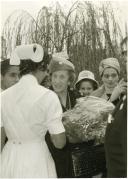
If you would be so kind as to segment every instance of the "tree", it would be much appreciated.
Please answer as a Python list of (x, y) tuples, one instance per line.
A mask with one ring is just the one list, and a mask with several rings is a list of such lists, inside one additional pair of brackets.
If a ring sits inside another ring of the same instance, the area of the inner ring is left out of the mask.
[(63, 9), (58, 2), (52, 8), (46, 7), (42, 7), (39, 11), (36, 20), (28, 13), (24, 11), (17, 12), (17, 11), (10, 15), (5, 24), (2, 35), (6, 42), (6, 45), (2, 48), (6, 48), (6, 52), (10, 54), (16, 45), (32, 43), (39, 43), (44, 47), (47, 52), (59, 52), (63, 50), (67, 50), (71, 60), (74, 64), (76, 68), (76, 74), (85, 69), (90, 70), (95, 74), (97, 79), (99, 79), (98, 67), (100, 62), (103, 58), (111, 57), (115, 57), (121, 60), (119, 55), (120, 51), (120, 43), (122, 39), (121, 31), (119, 25), (115, 19), (114, 13), (110, 2), (101, 2), (98, 6), (94, 3), (90, 1), (81, 1), (83, 2), (76, 1), (69, 9), (68, 13), (65, 13)]

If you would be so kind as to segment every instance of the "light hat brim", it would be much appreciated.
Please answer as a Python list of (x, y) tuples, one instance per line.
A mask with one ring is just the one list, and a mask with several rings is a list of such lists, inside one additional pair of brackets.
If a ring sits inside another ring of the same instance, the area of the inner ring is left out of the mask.
[(77, 81), (75, 84), (75, 88), (78, 88), (78, 84), (82, 81), (85, 80), (89, 80), (93, 82), (96, 86), (98, 89), (98, 85), (99, 85), (97, 81), (94, 79), (92, 78), (82, 77), (78, 80)]

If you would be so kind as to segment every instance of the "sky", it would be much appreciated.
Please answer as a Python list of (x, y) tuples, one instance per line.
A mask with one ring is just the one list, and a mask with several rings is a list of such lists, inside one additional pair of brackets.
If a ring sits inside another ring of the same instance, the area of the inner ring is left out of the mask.
[[(40, 9), (44, 6), (52, 6), (57, 1), (53, 0), (29, 0), (25, 1), (23, 0), (17, 1), (19, 0), (15, 1), (9, 0), (8, 1), (2, 0), (1, 3), (1, 20), (2, 28), (4, 24), (9, 15), (14, 11), (18, 9), (22, 9), (27, 11), (34, 17), (36, 17), (38, 12), (39, 12)], [(75, 2), (76, 0), (59, 0), (60, 4), (67, 8), (68, 10), (68, 8), (72, 3), (73, 1)]]
[[(55, 4), (56, 0), (14, 0), (1, 0), (0, 3), (1, 12), (0, 17), (0, 22), (1, 26), (0, 31), (1, 34), (4, 24), (9, 16), (16, 10), (22, 9), (28, 11), (35, 19), (37, 16), (37, 14), (42, 7), (45, 6), (51, 6), (51, 7)], [(126, 22), (128, 18), (128, 1), (116, 0), (112, 2), (115, 14), (117, 19), (121, 25), (121, 27), (124, 34), (124, 26), (123, 28), (124, 22)], [(62, 6), (63, 6), (65, 11), (69, 11), (68, 10), (71, 6), (76, 0), (58, 0), (61, 5)], [(99, 1), (93, 0), (94, 3), (98, 5), (100, 5), (101, 1)]]

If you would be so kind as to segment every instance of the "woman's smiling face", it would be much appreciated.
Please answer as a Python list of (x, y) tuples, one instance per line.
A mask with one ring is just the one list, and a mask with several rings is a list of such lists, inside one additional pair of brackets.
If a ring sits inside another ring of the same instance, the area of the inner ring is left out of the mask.
[(117, 69), (111, 68), (106, 68), (103, 73), (102, 78), (102, 80), (104, 84), (107, 88), (114, 88), (117, 84), (119, 80), (119, 76), (117, 71), (115, 70)]
[(92, 93), (94, 89), (93, 90), (93, 85), (91, 81), (87, 80), (83, 81), (80, 83), (80, 85), (79, 92), (84, 96), (88, 96)]
[(56, 71), (52, 73), (51, 79), (53, 88), (55, 92), (59, 92), (59, 93), (64, 91), (68, 89), (67, 88), (69, 84), (69, 75), (68, 71), (64, 70), (60, 71)]

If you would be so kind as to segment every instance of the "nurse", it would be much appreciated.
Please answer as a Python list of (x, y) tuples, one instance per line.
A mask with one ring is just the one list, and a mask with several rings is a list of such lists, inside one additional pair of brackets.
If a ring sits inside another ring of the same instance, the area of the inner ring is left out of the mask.
[(10, 178), (47, 178), (56, 177), (56, 171), (55, 167), (54, 162), (51, 155), (45, 142), (45, 135), (48, 130), (50, 135), (52, 143), (55, 147), (60, 149), (63, 148), (66, 142), (65, 134), (65, 130), (61, 121), (62, 117), (62, 109), (58, 98), (56, 94), (50, 90), (43, 87), (40, 84), (47, 74), (47, 64), (48, 56), (44, 53), (43, 49), (40, 45), (36, 44), (32, 44), (30, 45), (25, 45), (17, 46), (13, 53), (10, 60), (10, 65), (20, 65), (21, 77), (19, 82), (13, 86), (2, 92), (2, 103), (1, 107), (2, 117), (2, 125), (8, 138), (8, 141), (4, 147), (2, 151), (1, 160), (1, 177)]

